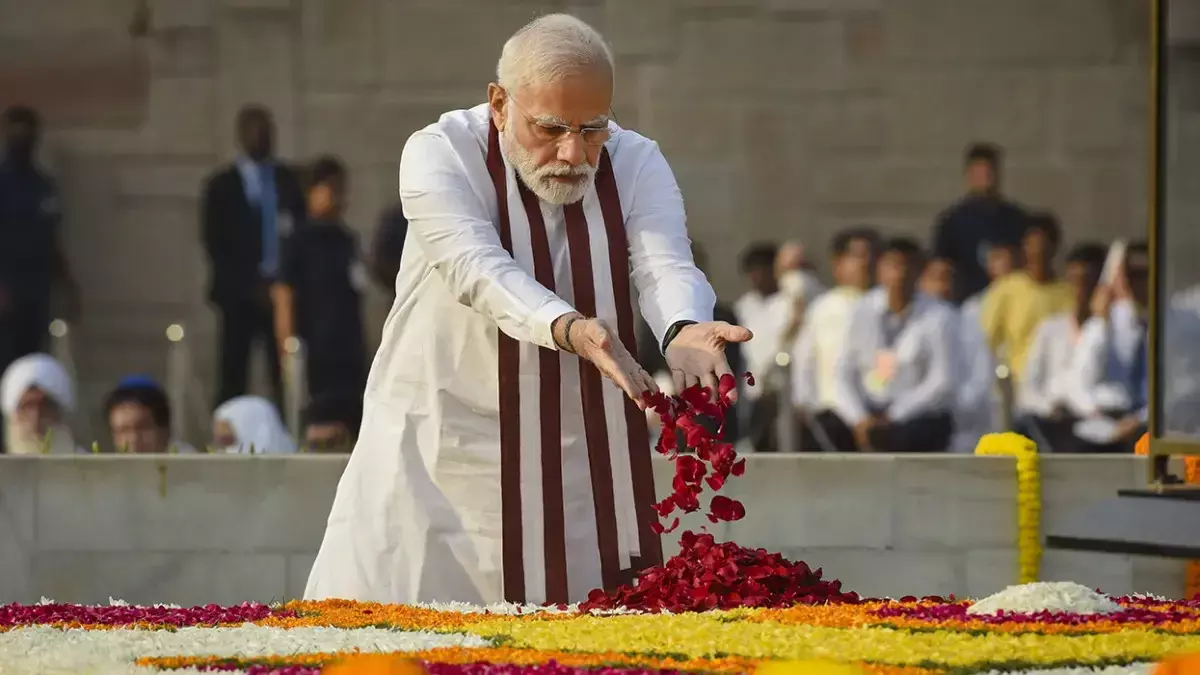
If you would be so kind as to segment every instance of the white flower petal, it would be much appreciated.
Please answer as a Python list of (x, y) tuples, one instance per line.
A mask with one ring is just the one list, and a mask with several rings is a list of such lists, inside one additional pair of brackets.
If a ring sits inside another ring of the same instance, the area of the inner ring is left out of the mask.
[(1071, 582), (1040, 582), (1013, 586), (974, 603), (968, 608), (967, 613), (972, 615), (995, 614), (999, 612), (1032, 613), (1043, 611), (1079, 614), (1109, 614), (1121, 611), (1122, 607), (1108, 597), (1079, 584)]
[(1135, 664), (1123, 666), (1113, 666), (1093, 668), (1089, 667), (1075, 667), (1013, 671), (990, 671), (978, 673), (977, 675), (1149, 675), (1154, 668), (1154, 664)]
[(175, 631), (117, 629), (107, 630), (62, 629), (45, 626), (24, 627), (0, 633), (0, 673), (34, 673), (56, 675), (85, 673), (100, 675), (147, 674), (154, 671), (134, 666), (134, 660), (144, 657), (200, 656), (240, 657), (245, 658), (308, 653), (359, 650), (369, 652), (416, 651), (439, 647), (483, 647), (490, 643), (475, 635), (400, 631), (376, 628), (345, 629), (323, 627), (277, 628), (247, 624), (237, 627), (215, 628), (186, 627)]

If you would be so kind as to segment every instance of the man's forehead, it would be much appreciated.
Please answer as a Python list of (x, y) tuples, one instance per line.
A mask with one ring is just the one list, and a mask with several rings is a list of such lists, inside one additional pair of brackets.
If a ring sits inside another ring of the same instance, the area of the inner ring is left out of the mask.
[(513, 93), (518, 105), (528, 115), (539, 123), (586, 126), (602, 124), (608, 121), (611, 108), (612, 89), (611, 78), (606, 75), (588, 73), (565, 77), (550, 83), (526, 86)]

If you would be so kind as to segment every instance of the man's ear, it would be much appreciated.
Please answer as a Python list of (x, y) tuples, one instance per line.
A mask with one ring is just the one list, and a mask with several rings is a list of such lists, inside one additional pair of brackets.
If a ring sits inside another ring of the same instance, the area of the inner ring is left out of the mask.
[(493, 123), (499, 131), (504, 131), (507, 120), (506, 108), (507, 100), (507, 93), (498, 83), (489, 83), (488, 88), (488, 98), (490, 111)]

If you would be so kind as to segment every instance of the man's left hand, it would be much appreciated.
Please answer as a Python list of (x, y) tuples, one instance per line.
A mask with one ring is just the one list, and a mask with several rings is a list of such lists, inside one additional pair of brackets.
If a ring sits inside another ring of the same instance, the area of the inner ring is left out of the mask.
[[(749, 341), (753, 337), (751, 332), (746, 328), (719, 321), (693, 324), (683, 327), (669, 344), (665, 354), (676, 391), (680, 392), (690, 386), (698, 384), (709, 388), (716, 397), (720, 377), (731, 372), (725, 353), (727, 343), (741, 343)], [(736, 400), (736, 389), (730, 393), (731, 400)]]
[(1129, 415), (1118, 421), (1115, 432), (1115, 438), (1119, 441), (1123, 441), (1134, 440), (1134, 436), (1140, 431), (1143, 425), (1141, 421), (1137, 415)]

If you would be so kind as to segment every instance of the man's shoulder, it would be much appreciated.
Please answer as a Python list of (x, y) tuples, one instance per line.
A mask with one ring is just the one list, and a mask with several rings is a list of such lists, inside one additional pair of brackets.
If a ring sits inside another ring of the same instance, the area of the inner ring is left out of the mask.
[(605, 146), (608, 152), (615, 171), (625, 170), (642, 166), (651, 158), (660, 152), (657, 142), (635, 131), (617, 126), (614, 122), (614, 131), (610, 139)]
[(1038, 323), (1038, 332), (1045, 332), (1049, 333), (1053, 332), (1066, 331), (1073, 319), (1071, 313), (1065, 311), (1052, 314)]
[(452, 110), (442, 114), (437, 120), (414, 133), (413, 136), (431, 136), (443, 138), (453, 143), (472, 140), (480, 143), (480, 147), (485, 148), (489, 130), (490, 113), (488, 104), (484, 103), (471, 108)]
[(470, 172), (483, 170), (488, 150), (489, 114), (487, 103), (470, 109), (452, 111), (445, 113), (436, 121), (411, 134), (405, 143), (400, 162), (401, 182), (407, 177), (418, 178), (442, 170), (458, 173), (465, 169)]
[(207, 174), (204, 180), (204, 184), (209, 187), (221, 186), (240, 179), (238, 167), (235, 163), (230, 162), (222, 165), (214, 169)]
[(832, 288), (818, 294), (813, 300), (805, 313), (816, 321), (822, 320), (831, 314), (851, 308), (855, 305), (846, 294), (840, 293), (838, 288)]

